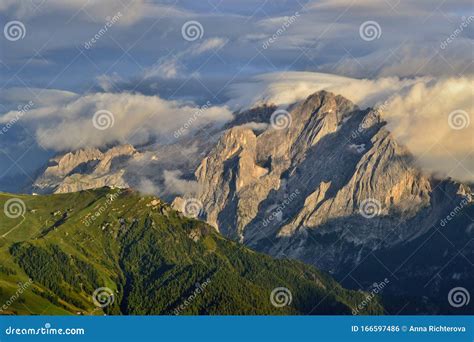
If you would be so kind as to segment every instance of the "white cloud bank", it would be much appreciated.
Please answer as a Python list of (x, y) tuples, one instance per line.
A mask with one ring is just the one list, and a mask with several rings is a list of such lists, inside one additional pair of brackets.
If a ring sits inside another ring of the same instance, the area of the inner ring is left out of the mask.
[[(185, 133), (191, 133), (205, 125), (211, 124), (220, 125), (233, 118), (232, 114), (226, 107), (210, 106), (202, 109), (191, 103), (165, 100), (157, 96), (149, 96), (127, 93), (97, 93), (80, 96), (65, 92), (65, 99), (61, 100), (57, 98), (49, 104), (45, 103), (28, 111), (22, 118), (22, 124), (32, 127), (36, 133), (36, 140), (43, 147), (58, 151), (72, 150), (84, 147), (101, 147), (113, 143), (124, 143), (139, 144), (147, 142), (151, 138), (156, 138), (165, 142), (174, 140), (173, 132), (177, 131), (199, 112), (198, 118), (186, 129)], [(96, 128), (93, 122), (94, 114), (99, 111), (107, 111), (104, 117), (110, 122), (103, 122), (108, 128), (101, 130)], [(18, 116), (17, 111), (11, 111), (0, 117), (0, 123), (6, 124)], [(57, 92), (57, 96), (61, 96), (62, 92)]]
[(463, 181), (474, 181), (474, 78), (463, 77), (459, 78), (450, 78), (429, 83), (417, 83), (406, 92), (393, 96), (388, 102), (383, 115), (389, 123), (388, 127), (401, 143), (405, 144), (416, 157), (421, 166), (430, 171), (444, 176), (448, 176)]

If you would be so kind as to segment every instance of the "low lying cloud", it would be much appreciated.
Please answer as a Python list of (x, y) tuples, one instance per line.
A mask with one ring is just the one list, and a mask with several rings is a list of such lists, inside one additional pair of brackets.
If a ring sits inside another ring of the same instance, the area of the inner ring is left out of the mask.
[(154, 182), (149, 179), (145, 178), (142, 178), (139, 183), (137, 187), (137, 190), (143, 194), (148, 195), (153, 195), (158, 196), (161, 192), (159, 188)]
[(164, 174), (164, 179), (165, 191), (170, 194), (180, 195), (189, 194), (196, 194), (198, 191), (198, 182), (190, 180), (182, 179), (182, 172), (179, 170), (165, 170), (163, 176)]
[(460, 78), (451, 78), (427, 83), (419, 82), (406, 91), (392, 96), (384, 107), (383, 117), (389, 122), (388, 127), (399, 141), (405, 145), (416, 157), (421, 166), (428, 170), (441, 176), (448, 176), (463, 181), (474, 181), (474, 78), (462, 77)]
[(249, 122), (242, 125), (240, 126), (242, 127), (251, 129), (254, 131), (259, 132), (264, 131), (270, 126), (268, 125), (270, 124), (266, 123)]
[[(165, 100), (157, 96), (149, 96), (127, 93), (98, 93), (81, 96), (65, 93), (65, 99), (61, 100), (57, 98), (49, 104), (44, 103), (40, 106), (35, 107), (22, 117), (22, 124), (32, 128), (35, 132), (37, 142), (45, 148), (60, 151), (72, 150), (84, 147), (102, 147), (108, 144), (121, 143), (142, 144), (153, 138), (165, 143), (174, 141), (173, 132), (181, 127), (199, 110), (199, 117), (184, 133), (189, 134), (202, 127), (209, 124), (220, 125), (234, 117), (227, 107), (210, 106), (203, 110), (192, 103)], [(11, 111), (0, 117), (0, 123), (7, 123), (18, 115), (16, 111)], [(57, 96), (61, 96), (61, 92), (56, 92)]]

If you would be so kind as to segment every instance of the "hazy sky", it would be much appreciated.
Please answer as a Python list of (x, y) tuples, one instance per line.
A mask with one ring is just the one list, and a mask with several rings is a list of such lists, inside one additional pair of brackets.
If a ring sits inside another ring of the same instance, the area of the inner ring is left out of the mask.
[[(234, 105), (252, 105), (261, 92), (271, 99), (296, 99), (309, 92), (328, 87), (363, 105), (373, 105), (390, 97), (392, 128), (405, 143), (418, 145), (424, 151), (438, 142), (458, 159), (455, 139), (470, 147), (473, 122), (457, 136), (451, 136), (450, 141), (431, 141), (399, 132), (406, 126), (413, 135), (414, 123), (433, 129), (441, 125), (444, 133), (448, 115), (455, 110), (465, 111), (472, 122), (473, 62), (474, 8), (471, 0), (326, 0), (322, 1), (246, 0), (163, 1), (91, 0), (1, 0), (0, 5), (0, 22), (4, 29), (0, 41), (0, 128), (8, 126), (7, 132), (0, 133), (0, 178), (6, 174), (30, 173), (48, 156), (60, 150), (131, 139), (139, 130), (143, 139), (152, 135), (159, 136), (180, 126), (194, 107), (210, 101), (212, 108), (205, 117), (206, 122), (229, 120)], [(101, 136), (87, 126), (93, 113), (102, 108), (116, 113), (114, 128)], [(434, 95), (444, 106), (428, 106), (427, 101)], [(472, 155), (467, 157), (467, 179), (472, 171)], [(422, 121), (411, 112), (421, 107)], [(440, 159), (428, 156), (430, 165), (438, 163)], [(428, 126), (420, 124), (431, 119)]]
[[(328, 72), (348, 76), (373, 78), (377, 76), (455, 75), (472, 72), (472, 41), (474, 30), (471, 22), (444, 50), (440, 46), (470, 15), (474, 15), (472, 1), (464, 0), (439, 1), (435, 0), (338, 0), (316, 1), (211, 0), (207, 1), (77, 0), (3, 0), (0, 5), (0, 18), (2, 23), (18, 19), (24, 24), (26, 32), (24, 39), (16, 41), (1, 40), (2, 87), (29, 87), (65, 89), (81, 93), (94, 90), (107, 83), (106, 90), (120, 90), (124, 87), (163, 96), (192, 97), (197, 93), (213, 96), (225, 93), (222, 83), (256, 74), (287, 70)], [(194, 41), (183, 40), (182, 25), (189, 21), (198, 21), (202, 26), (202, 37)], [(360, 25), (368, 21), (375, 21), (380, 27), (380, 38), (365, 42), (360, 36)], [(88, 50), (85, 45), (118, 13), (122, 14)], [(265, 50), (264, 45), (291, 16), (297, 18)], [(191, 81), (184, 85), (171, 79), (186, 80), (191, 76)], [(207, 43), (210, 47), (199, 50), (198, 46)], [(210, 39), (217, 43), (209, 44)]]

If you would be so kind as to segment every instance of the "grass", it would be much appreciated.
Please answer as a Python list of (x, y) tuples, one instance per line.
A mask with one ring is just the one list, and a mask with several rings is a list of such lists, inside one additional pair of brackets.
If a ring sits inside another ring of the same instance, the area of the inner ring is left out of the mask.
[[(178, 307), (180, 314), (348, 314), (367, 296), (363, 292), (345, 290), (329, 276), (311, 267), (295, 261), (274, 259), (248, 249), (219, 235), (213, 228), (202, 222), (186, 218), (158, 199), (128, 190), (103, 188), (98, 190), (59, 195), (37, 196), (0, 194), (0, 207), (12, 198), (20, 198), (25, 204), (25, 214), (17, 218), (0, 217), (0, 305), (7, 302), (18, 289), (20, 283), (26, 283), (31, 276), (33, 283), (1, 313), (8, 314), (112, 314), (175, 314)], [(92, 298), (93, 290), (107, 286), (113, 293), (114, 300), (111, 305), (101, 308), (94, 305)], [(292, 295), (291, 304), (280, 307), (272, 305), (270, 295), (276, 287), (287, 287)], [(383, 310), (377, 297), (362, 310), (362, 314), (381, 314)], [(199, 295), (194, 295), (197, 284), (210, 283)]]

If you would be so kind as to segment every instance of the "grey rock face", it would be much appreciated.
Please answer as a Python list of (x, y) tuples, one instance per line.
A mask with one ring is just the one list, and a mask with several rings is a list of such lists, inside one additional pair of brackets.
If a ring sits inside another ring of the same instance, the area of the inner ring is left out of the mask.
[(196, 168), (220, 136), (221, 131), (217, 130), (211, 134), (204, 132), (185, 137), (167, 144), (153, 143), (144, 146), (136, 147), (128, 144), (115, 146), (106, 150), (93, 148), (87, 148), (62, 154), (50, 160), (48, 164), (30, 187), (34, 193), (59, 193), (72, 192), (106, 186), (125, 188), (132, 187), (148, 193), (157, 195), (171, 202), (175, 196), (181, 194), (184, 189), (174, 189), (176, 184), (182, 182), (181, 188), (186, 188), (186, 182), (193, 182), (194, 172)]
[(274, 256), (296, 258), (333, 272), (338, 272), (347, 261), (355, 265), (361, 260), (363, 250), (375, 251), (415, 239), (435, 225), (445, 212), (451, 210), (465, 195), (462, 185), (453, 183), (441, 194), (434, 181), (419, 171), (407, 150), (396, 142), (385, 128), (385, 123), (376, 110), (361, 110), (344, 98), (323, 91), (289, 107), (292, 124), (282, 129), (270, 128), (259, 134), (246, 127), (229, 128), (195, 171), (200, 191), (197, 197), (203, 204), (203, 217), (225, 235)]
[(125, 170), (122, 167), (125, 162), (131, 158), (137, 158), (139, 154), (132, 145), (122, 145), (110, 149), (104, 152), (94, 148), (87, 148), (64, 154), (52, 159), (42, 175), (37, 179), (33, 185), (33, 191), (39, 193), (61, 193), (78, 191), (106, 186), (112, 186), (124, 188), (129, 186), (124, 177)]

